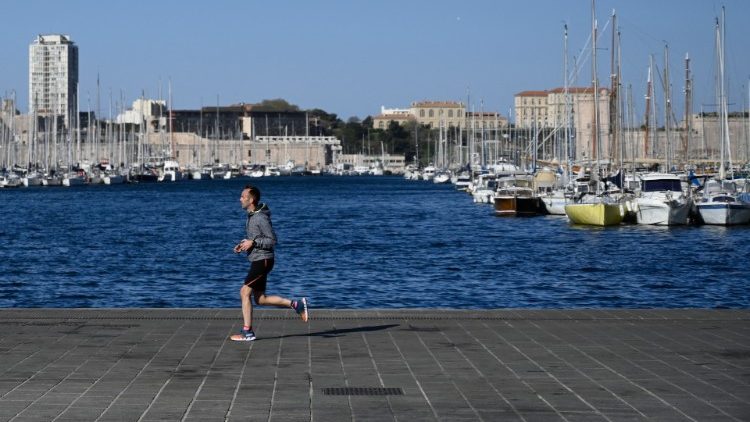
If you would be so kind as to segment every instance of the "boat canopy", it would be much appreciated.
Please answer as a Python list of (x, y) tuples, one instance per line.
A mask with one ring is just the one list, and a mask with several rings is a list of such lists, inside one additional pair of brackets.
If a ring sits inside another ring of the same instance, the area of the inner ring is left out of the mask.
[(651, 180), (642, 180), (642, 191), (645, 192), (668, 191), (678, 192), (682, 192), (682, 188), (681, 183), (679, 179), (655, 179)]

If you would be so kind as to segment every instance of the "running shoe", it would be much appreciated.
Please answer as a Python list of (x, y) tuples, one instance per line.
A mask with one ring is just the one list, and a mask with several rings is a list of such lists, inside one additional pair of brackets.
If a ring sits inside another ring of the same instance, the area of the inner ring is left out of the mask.
[(251, 330), (246, 330), (242, 329), (240, 333), (240, 334), (233, 335), (229, 338), (234, 341), (252, 341), (256, 339), (256, 337), (253, 331)]
[(292, 307), (305, 323), (308, 321), (308, 306), (307, 299), (303, 297), (303, 298), (297, 300), (292, 303)]

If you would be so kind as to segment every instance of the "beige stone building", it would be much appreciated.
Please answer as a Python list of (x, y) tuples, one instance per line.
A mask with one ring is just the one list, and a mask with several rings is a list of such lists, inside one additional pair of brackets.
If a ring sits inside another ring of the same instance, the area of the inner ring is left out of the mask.
[(387, 129), (391, 121), (394, 121), (402, 125), (406, 124), (407, 122), (417, 120), (410, 114), (379, 114), (373, 118), (373, 129)]
[(341, 152), (341, 141), (334, 137), (280, 136), (259, 136), (254, 140), (219, 140), (202, 138), (193, 133), (177, 133), (161, 136), (157, 133), (151, 133), (148, 138), (150, 147), (149, 152), (157, 157), (161, 151), (167, 151), (171, 142), (173, 146), (174, 156), (182, 167), (199, 167), (204, 164), (217, 162), (233, 164), (265, 164), (269, 163), (281, 166), (291, 161), (296, 165), (303, 165), (310, 169), (321, 169), (327, 166), (335, 165)]
[(391, 109), (381, 108), (381, 113), (373, 118), (373, 127), (377, 129), (386, 129), (392, 120), (401, 124), (412, 121), (435, 128), (459, 128), (470, 131), (472, 124), (475, 129), (496, 129), (508, 127), (508, 119), (497, 112), (467, 111), (465, 106), (462, 102), (440, 101), (421, 101), (412, 103), (411, 108), (407, 109)]
[(413, 102), (410, 109), (412, 114), (418, 123), (431, 126), (432, 128), (447, 127), (464, 127), (465, 124), (466, 108), (464, 104), (460, 102), (446, 101), (421, 101), (417, 102)]
[[(571, 120), (574, 130), (573, 134), (575, 141), (574, 151), (575, 159), (580, 160), (592, 159), (596, 157), (602, 159), (609, 158), (611, 148), (610, 141), (609, 90), (605, 88), (599, 88), (599, 130), (595, 132), (594, 113), (594, 91), (592, 87), (569, 87), (568, 94)], [(551, 90), (535, 91), (524, 91), (516, 94), (514, 99), (517, 129), (544, 129), (551, 130), (564, 128), (566, 118), (566, 101), (564, 88), (556, 88)], [(597, 133), (600, 138), (599, 142), (595, 141)]]
[(516, 127), (521, 128), (548, 127), (547, 118), (547, 100), (549, 91), (524, 91), (514, 95), (514, 107)]
[(467, 112), (466, 115), (465, 129), (470, 131), (473, 127), (476, 130), (495, 130), (505, 128), (508, 126), (508, 119), (496, 112)]

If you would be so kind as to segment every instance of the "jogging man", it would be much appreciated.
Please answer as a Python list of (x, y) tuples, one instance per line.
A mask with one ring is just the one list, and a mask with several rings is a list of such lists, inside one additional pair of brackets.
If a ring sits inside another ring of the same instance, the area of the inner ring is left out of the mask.
[(292, 300), (278, 296), (266, 296), (266, 285), (268, 273), (272, 270), (274, 263), (274, 247), (276, 243), (276, 235), (272, 226), (270, 210), (266, 204), (260, 202), (260, 191), (255, 186), (247, 185), (243, 188), (240, 198), (241, 207), (247, 211), (246, 230), (246, 238), (234, 247), (234, 253), (246, 252), (251, 265), (240, 292), (244, 325), (240, 333), (231, 336), (231, 340), (238, 341), (252, 341), (256, 339), (252, 326), (253, 305), (251, 299), (253, 297), (257, 305), (267, 305), (294, 309), (304, 322), (308, 321), (307, 298)]

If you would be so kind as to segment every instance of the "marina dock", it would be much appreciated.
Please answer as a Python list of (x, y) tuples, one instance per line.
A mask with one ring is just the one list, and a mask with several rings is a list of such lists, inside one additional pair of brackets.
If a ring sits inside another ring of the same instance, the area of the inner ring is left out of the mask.
[(257, 310), (254, 326), (258, 339), (248, 343), (228, 341), (241, 322), (239, 309), (0, 309), (0, 421), (308, 421), (389, 420), (582, 421), (750, 421), (750, 310), (440, 310), (312, 310), (310, 323), (304, 325), (292, 311)]

